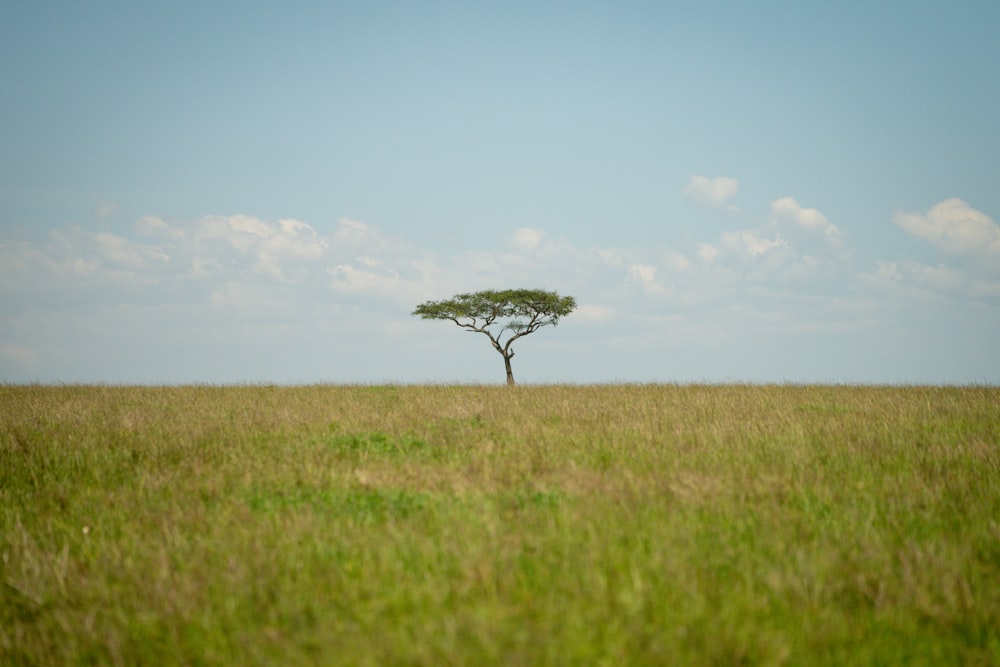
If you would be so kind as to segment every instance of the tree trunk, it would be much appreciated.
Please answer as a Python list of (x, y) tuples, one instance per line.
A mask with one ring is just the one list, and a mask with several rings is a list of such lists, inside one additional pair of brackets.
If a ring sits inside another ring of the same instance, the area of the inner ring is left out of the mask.
[(505, 367), (506, 369), (507, 385), (511, 386), (515, 384), (514, 376), (513, 376), (511, 364), (511, 357), (514, 355), (504, 355)]

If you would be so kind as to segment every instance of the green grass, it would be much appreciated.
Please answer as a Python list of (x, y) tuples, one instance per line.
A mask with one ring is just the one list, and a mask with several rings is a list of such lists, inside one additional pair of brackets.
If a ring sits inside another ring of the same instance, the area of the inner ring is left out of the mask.
[(375, 665), (890, 665), (1000, 664), (1000, 388), (982, 387), (720, 386), (608, 385), (604, 386), (403, 386), (213, 387), (0, 386), (0, 664)]

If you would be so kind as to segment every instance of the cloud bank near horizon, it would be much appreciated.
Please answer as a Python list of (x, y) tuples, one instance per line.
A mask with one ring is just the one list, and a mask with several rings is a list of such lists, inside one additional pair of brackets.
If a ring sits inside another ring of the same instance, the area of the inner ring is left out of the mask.
[[(843, 224), (787, 195), (770, 202), (767, 216), (734, 216), (732, 226), (680, 247), (585, 247), (533, 227), (511, 227), (504, 247), (443, 253), (418, 237), (385, 234), (378, 226), (345, 217), (329, 225), (292, 219), (269, 220), (246, 214), (207, 215), (191, 220), (173, 220), (147, 214), (118, 229), (103, 223), (97, 230), (78, 225), (51, 230), (42, 241), (5, 240), (0, 247), (3, 310), (0, 340), (0, 371), (8, 380), (109, 380), (145, 377), (121, 367), (142, 363), (144, 348), (152, 359), (204, 350), (241, 350), (234, 358), (270, 353), (317, 336), (329, 340), (346, 360), (350, 349), (371, 356), (378, 345), (437, 350), (443, 334), (407, 316), (417, 303), (462, 291), (506, 287), (540, 287), (574, 295), (580, 305), (570, 336), (576, 350), (625, 346), (675, 350), (692, 345), (726, 348), (738, 337), (826, 336), (884, 330), (886, 317), (912, 318), (918, 312), (945, 312), (950, 304), (970, 303), (988, 324), (1000, 297), (1000, 228), (992, 217), (959, 199), (946, 199), (924, 212), (904, 212), (886, 221), (940, 254), (938, 263), (927, 264), (905, 257), (884, 257), (871, 266), (856, 266)], [(739, 187), (735, 179), (692, 178), (689, 196), (711, 206), (729, 207)], [(86, 347), (108, 355), (110, 374), (91, 378)], [(128, 362), (117, 363), (115, 344), (134, 349)], [(149, 380), (176, 378), (153, 362)], [(281, 366), (273, 360), (246, 374), (247, 379)], [(393, 368), (375, 366), (375, 379), (391, 379)], [(400, 379), (420, 379), (419, 367), (409, 366)], [(295, 371), (316, 380), (305, 363)], [(588, 378), (583, 368), (575, 380)]]

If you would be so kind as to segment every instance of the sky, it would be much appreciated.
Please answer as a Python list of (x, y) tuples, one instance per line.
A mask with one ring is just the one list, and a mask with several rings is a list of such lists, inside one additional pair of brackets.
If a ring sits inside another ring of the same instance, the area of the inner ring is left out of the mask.
[(576, 297), (577, 311), (515, 344), (514, 375), (523, 383), (688, 382), (936, 384), (1000, 384), (1000, 3), (990, 0), (610, 2), (234, 2), (11, 1), (0, 8), (0, 383), (503, 383), (503, 361), (484, 336), (410, 315), (418, 303), (482, 289), (541, 288)]

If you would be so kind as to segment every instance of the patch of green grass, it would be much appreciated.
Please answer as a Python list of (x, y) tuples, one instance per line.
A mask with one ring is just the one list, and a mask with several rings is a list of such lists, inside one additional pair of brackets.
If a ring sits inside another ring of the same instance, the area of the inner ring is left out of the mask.
[(998, 664), (1000, 648), (1000, 389), (987, 387), (559, 385), (533, 387), (453, 386), (163, 387), (0, 386), (0, 664), (341, 664), (345, 665), (810, 664)]
[(394, 519), (404, 519), (425, 508), (428, 503), (423, 494), (396, 489), (372, 489), (361, 487), (344, 489), (308, 489), (260, 491), (251, 494), (246, 501), (253, 511), (267, 513), (308, 510), (329, 513), (352, 520), (383, 521)]
[(430, 449), (428, 443), (422, 440), (411, 438), (396, 438), (377, 431), (372, 433), (362, 434), (355, 434), (335, 435), (322, 441), (325, 446), (335, 451), (353, 454), (379, 456), (412, 454)]

